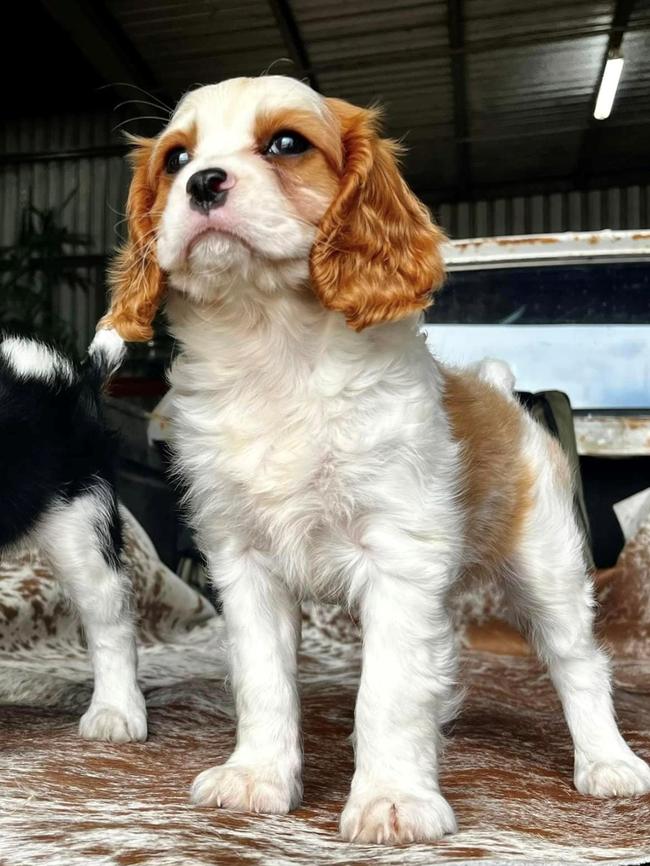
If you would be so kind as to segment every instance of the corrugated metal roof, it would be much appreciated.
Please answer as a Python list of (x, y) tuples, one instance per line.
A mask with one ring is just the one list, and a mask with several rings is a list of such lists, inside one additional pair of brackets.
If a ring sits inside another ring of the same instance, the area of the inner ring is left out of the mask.
[[(617, 33), (617, 0), (530, 0), (516, 5), (508, 0), (244, 0), (107, 0), (108, 9), (149, 67), (159, 85), (174, 101), (189, 87), (238, 75), (259, 75), (267, 69), (316, 81), (322, 92), (365, 105), (380, 103), (384, 107), (388, 134), (402, 139), (411, 150), (406, 159), (407, 175), (419, 191), (434, 199), (497, 185), (522, 184), (546, 178), (573, 178), (580, 172), (601, 177), (634, 171), (640, 176), (648, 172), (647, 155), (650, 150), (650, 0), (636, 0), (624, 28), (622, 48), (626, 63), (612, 117), (602, 124), (593, 123), (591, 111), (610, 38)], [(292, 18), (290, 27), (278, 25), (280, 15)]]
[(506, 124), (509, 132), (519, 129), (524, 130), (536, 125), (547, 129), (551, 126), (582, 125), (589, 108), (595, 80), (598, 76), (607, 42), (607, 35), (539, 45), (500, 49), (467, 56), (470, 108), (473, 135), (483, 131), (487, 136), (498, 131)]
[(275, 18), (267, 2), (263, 0), (239, 0), (235, 2), (208, 2), (200, 0), (179, 3), (174, 0), (109, 0), (108, 7), (153, 72), (165, 91), (177, 99), (186, 89), (200, 83), (208, 83), (239, 75), (259, 75), (274, 61), (286, 55), (286, 49)]
[(623, 51), (625, 59), (624, 71), (616, 98), (616, 112), (615, 116), (617, 121), (640, 120), (647, 122), (650, 117), (650, 41), (649, 37), (650, 29), (650, 3), (647, 13), (647, 25), (649, 29), (645, 31), (633, 31), (627, 34), (623, 43)]
[(520, 40), (526, 42), (548, 40), (591, 34), (595, 31), (608, 32), (615, 5), (611, 0), (573, 0), (569, 3), (558, 0), (528, 0), (524, 3), (513, 3), (509, 0), (465, 0), (466, 38), (467, 45), (475, 47), (489, 38), (497, 41)]

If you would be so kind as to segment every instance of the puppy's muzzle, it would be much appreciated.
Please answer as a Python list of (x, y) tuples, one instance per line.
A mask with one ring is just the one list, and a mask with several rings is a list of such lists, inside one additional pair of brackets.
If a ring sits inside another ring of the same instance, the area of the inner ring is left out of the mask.
[(190, 197), (190, 207), (207, 215), (210, 210), (221, 206), (225, 203), (228, 189), (233, 185), (229, 180), (227, 172), (220, 168), (210, 168), (195, 172), (189, 179), (186, 186), (186, 190)]

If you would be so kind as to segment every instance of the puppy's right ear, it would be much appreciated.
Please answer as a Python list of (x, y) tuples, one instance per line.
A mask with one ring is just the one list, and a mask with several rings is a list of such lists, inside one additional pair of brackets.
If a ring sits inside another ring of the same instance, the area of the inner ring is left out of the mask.
[(127, 203), (128, 239), (118, 252), (109, 269), (108, 280), (111, 292), (111, 305), (108, 313), (100, 320), (98, 328), (114, 328), (125, 341), (148, 341), (153, 335), (152, 323), (158, 310), (165, 291), (164, 276), (157, 262), (155, 226), (152, 211), (156, 195), (150, 176), (150, 164), (155, 140), (132, 137), (135, 147), (130, 156), (133, 172)]

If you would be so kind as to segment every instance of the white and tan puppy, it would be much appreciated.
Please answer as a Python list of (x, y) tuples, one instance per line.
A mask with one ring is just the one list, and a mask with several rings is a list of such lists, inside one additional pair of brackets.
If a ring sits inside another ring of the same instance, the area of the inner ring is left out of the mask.
[(294, 79), (274, 76), (226, 81), (185, 95), (160, 137), (137, 142), (129, 206), (130, 237), (113, 270), (113, 306), (105, 321), (128, 339), (145, 339), (164, 291), (171, 328), (183, 347), (170, 375), (176, 395), (178, 464), (189, 482), (193, 522), (221, 596), (228, 630), (238, 721), (237, 746), (227, 762), (199, 774), (192, 791), (196, 804), (283, 814), (301, 802), (301, 735), (296, 672), (301, 599), (307, 596), (347, 603), (358, 611), (363, 629), (363, 665), (355, 722), (356, 768), (340, 829), (345, 840), (388, 843), (435, 839), (456, 829), (455, 818), (438, 785), (440, 728), (454, 710), (455, 648), (445, 600), (457, 581), (471, 573), (497, 574), (505, 583), (518, 616), (526, 624), (559, 692), (575, 749), (575, 783), (579, 792), (601, 797), (638, 795), (650, 790), (650, 768), (624, 743), (613, 716), (608, 660), (592, 637), (593, 594), (572, 509), (572, 483), (567, 463), (556, 443), (517, 405), (501, 365), (486, 364), (471, 375), (447, 370), (431, 357), (418, 326), (418, 315), (442, 280), (441, 234), (399, 175), (393, 144), (378, 137), (375, 113), (321, 96)]

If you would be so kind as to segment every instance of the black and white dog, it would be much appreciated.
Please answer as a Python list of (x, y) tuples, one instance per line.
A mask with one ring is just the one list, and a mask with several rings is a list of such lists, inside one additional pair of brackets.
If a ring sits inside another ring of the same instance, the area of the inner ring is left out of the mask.
[(134, 626), (130, 603), (130, 583), (122, 563), (122, 533), (114, 483), (115, 439), (102, 420), (101, 389), (108, 376), (121, 364), (125, 345), (115, 331), (103, 330), (94, 339), (86, 359), (80, 366), (41, 341), (0, 335), (0, 475), (0, 554), (21, 540), (32, 539), (48, 559), (81, 616), (94, 669), (94, 690), (90, 707), (81, 719), (79, 730), (83, 738), (122, 742), (147, 739), (146, 706), (136, 678), (137, 665)]

